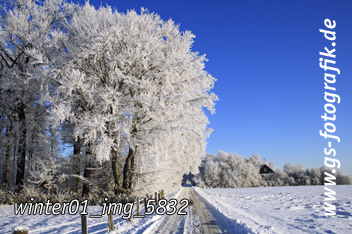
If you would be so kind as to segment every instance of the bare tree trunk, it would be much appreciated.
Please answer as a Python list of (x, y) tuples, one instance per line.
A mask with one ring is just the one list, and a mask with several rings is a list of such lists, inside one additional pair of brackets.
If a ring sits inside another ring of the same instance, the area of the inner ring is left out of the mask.
[[(30, 140), (30, 144), (28, 148), (28, 171), (34, 170), (33, 169), (33, 160), (34, 148), (39, 146), (38, 141), (37, 143), (37, 138), (39, 134), (37, 123), (37, 118), (35, 118), (34, 121), (34, 127), (32, 130), (31, 139), (27, 139)], [(36, 107), (35, 116), (38, 116), (38, 107), (39, 109), (38, 99), (36, 102)]]
[[(53, 192), (54, 188), (54, 166), (52, 163), (51, 168), (50, 175), (51, 175), (49, 184), (50, 186), (49, 188), (50, 192), (50, 196), (52, 196), (54, 191)], [(54, 146), (53, 141), (54, 137), (55, 137), (53, 132), (52, 131), (50, 127), (51, 136), (50, 145), (51, 143), (50, 147), (51, 159), (54, 163), (55, 159)]]
[(132, 188), (133, 177), (134, 169), (134, 161), (135, 153), (133, 149), (131, 148), (129, 148), (129, 152), (127, 157), (125, 163), (123, 171), (123, 189), (128, 189)]
[[(80, 176), (81, 170), (81, 165), (80, 167), (81, 159), (81, 154), (80, 156), (81, 148), (81, 142), (80, 138), (76, 138), (78, 139), (74, 142), (73, 157), (73, 173), (78, 176)], [(80, 190), (80, 178), (78, 177), (74, 177), (74, 185), (73, 190), (78, 193)]]
[(135, 163), (135, 156), (136, 152), (135, 154), (136, 150), (135, 152), (134, 150), (133, 155), (131, 158), (131, 167), (130, 165), (131, 170), (130, 168), (131, 171), (129, 175), (129, 187), (127, 188), (131, 189), (133, 184), (135, 175), (134, 171)]
[[(129, 152), (127, 157), (125, 163), (123, 171), (123, 189), (131, 189), (132, 187), (133, 180), (134, 174), (134, 164), (135, 152), (133, 148), (129, 147)], [(138, 120), (136, 116), (135, 116), (133, 120), (133, 124), (134, 123), (132, 126), (131, 135), (134, 136), (137, 132), (136, 124), (135, 124), (137, 121)], [(137, 152), (137, 147), (135, 149)]]
[(18, 113), (20, 125), (20, 134), (19, 138), (18, 155), (18, 164), (15, 187), (17, 185), (16, 192), (20, 192), (23, 188), (24, 182), (25, 169), (26, 151), (26, 138), (27, 132), (26, 125), (26, 121), (24, 109), (24, 105), (22, 103), (18, 109)]
[(14, 134), (13, 141), (13, 155), (12, 166), (12, 170), (9, 171), (11, 171), (10, 176), (12, 183), (13, 184), (15, 184), (17, 168), (16, 169), (17, 155), (18, 141), (15, 136)]
[(111, 154), (112, 168), (114, 180), (115, 186), (114, 191), (116, 195), (119, 194), (121, 187), (121, 174), (120, 169), (118, 163), (117, 153), (115, 149), (111, 148)]
[(89, 181), (91, 177), (92, 161), (92, 156), (91, 145), (92, 144), (88, 143), (86, 151), (86, 155), (87, 161), (85, 165), (84, 172), (84, 176), (85, 180), (83, 183), (83, 185), (82, 196), (87, 198), (89, 197), (90, 189), (90, 185)]
[(7, 128), (6, 136), (8, 140), (7, 149), (6, 147), (5, 162), (3, 172), (3, 184), (2, 188), (3, 190), (7, 190), (8, 188), (9, 178), (10, 166), (11, 150), (12, 146), (13, 128), (12, 120), (10, 120), (10, 124), (9, 128)]

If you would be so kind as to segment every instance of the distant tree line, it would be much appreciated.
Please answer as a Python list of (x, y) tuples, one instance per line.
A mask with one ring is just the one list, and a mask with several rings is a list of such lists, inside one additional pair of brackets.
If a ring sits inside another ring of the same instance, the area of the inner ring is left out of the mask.
[[(324, 185), (324, 173), (328, 172), (336, 177), (336, 184), (343, 185), (352, 185), (352, 178), (340, 170), (333, 174), (328, 167), (314, 168), (308, 169), (299, 165), (292, 165), (290, 162), (284, 165), (283, 170), (279, 169), (275, 169), (275, 164), (264, 159), (260, 159), (260, 156), (255, 154), (248, 158), (246, 158), (235, 153), (230, 154), (220, 150), (217, 155), (209, 154), (204, 158), (199, 169), (199, 175), (194, 176), (193, 180), (197, 186), (205, 188), (240, 188), (266, 186), (289, 186), (312, 185)], [(259, 174), (259, 166), (265, 164), (275, 171), (274, 173), (264, 174)]]

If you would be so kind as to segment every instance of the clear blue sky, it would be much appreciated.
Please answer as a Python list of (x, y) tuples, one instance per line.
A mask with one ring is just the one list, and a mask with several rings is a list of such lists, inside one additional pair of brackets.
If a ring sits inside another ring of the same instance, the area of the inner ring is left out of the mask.
[(336, 158), (340, 160), (343, 170), (352, 175), (352, 11), (352, 1), (203, 1), (180, 0), (176, 1), (121, 1), (93, 0), (89, 2), (97, 7), (108, 4), (123, 13), (130, 9), (139, 11), (142, 6), (160, 15), (163, 20), (173, 19), (179, 25), (182, 31), (189, 30), (196, 35), (193, 50), (207, 55), (206, 70), (217, 79), (214, 90), (220, 99), (216, 105), (216, 115), (208, 115), (211, 122), (210, 126), (214, 131), (208, 140), (207, 153), (216, 153), (220, 150), (232, 152), (248, 157), (252, 154), (258, 154), (274, 162), (278, 168), (289, 162), (302, 165), (308, 168), (324, 166), (324, 149), (329, 142), (319, 135), (319, 130), (324, 130), (324, 121), (320, 116), (324, 114), (324, 70), (319, 67), (319, 52), (324, 50), (324, 46), (332, 50), (331, 42), (325, 39), (319, 29), (327, 29), (323, 23), (326, 18), (336, 21), (336, 66), (341, 72), (335, 84), (337, 94), (341, 95), (341, 103), (336, 105), (336, 135), (340, 137), (341, 143), (331, 140), (333, 148), (337, 150)]

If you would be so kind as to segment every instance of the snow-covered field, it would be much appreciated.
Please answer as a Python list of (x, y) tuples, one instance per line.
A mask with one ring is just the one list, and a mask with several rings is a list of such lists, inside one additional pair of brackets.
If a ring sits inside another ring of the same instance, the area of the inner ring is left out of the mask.
[[(300, 187), (271, 187), (232, 189), (208, 189), (194, 188), (195, 197), (211, 212), (214, 218), (238, 233), (339, 233), (346, 234), (352, 232), (352, 186), (336, 186), (332, 187), (336, 193), (337, 214), (333, 217), (325, 217), (324, 212), (324, 186), (302, 186)], [(11, 233), (12, 228), (19, 225), (29, 226), (30, 233), (81, 233), (81, 222), (80, 215), (29, 215), (14, 215), (14, 206), (0, 206), (0, 233)], [(168, 232), (181, 233), (199, 233), (202, 229), (196, 226), (203, 223), (196, 213), (202, 213), (196, 205), (191, 209), (187, 209), (189, 216), (176, 220), (164, 216), (152, 215), (142, 219), (132, 219), (132, 223), (114, 215), (115, 233), (153, 233), (153, 230), (163, 230), (169, 226)], [(88, 233), (107, 233), (108, 223), (107, 215), (100, 218), (88, 218)], [(182, 192), (167, 195), (168, 199), (176, 196), (180, 199), (190, 193), (183, 188)], [(88, 207), (88, 214), (97, 214), (101, 211), (101, 207)]]
[(339, 185), (328, 188), (333, 189), (336, 193), (337, 200), (336, 201), (337, 209), (336, 216), (328, 217), (324, 216), (324, 186), (270, 187), (230, 189), (205, 189), (195, 188), (196, 192), (203, 197), (219, 211), (229, 219), (236, 220), (245, 224), (256, 233), (335, 233), (345, 234), (352, 233), (352, 186), (348, 185)]

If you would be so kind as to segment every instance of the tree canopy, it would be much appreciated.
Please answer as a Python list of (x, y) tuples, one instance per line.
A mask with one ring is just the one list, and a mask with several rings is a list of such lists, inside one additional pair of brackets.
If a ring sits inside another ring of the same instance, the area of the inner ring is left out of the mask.
[[(115, 192), (135, 188), (147, 190), (149, 185), (165, 186), (179, 184), (183, 173), (196, 170), (201, 158), (205, 156), (206, 139), (212, 131), (207, 128), (208, 120), (202, 108), (207, 108), (212, 114), (217, 96), (211, 92), (216, 79), (204, 70), (206, 57), (190, 50), (195, 36), (189, 31), (181, 32), (173, 20), (164, 21), (159, 16), (142, 8), (140, 14), (133, 10), (129, 11), (125, 14), (112, 9), (108, 6), (96, 9), (87, 2), (82, 6), (68, 4), (61, 0), (38, 3), (23, 0), (10, 2), (2, 8), (5, 16), (1, 24), (1, 94), (2, 126), (8, 133), (17, 131), (22, 133), (16, 139), (18, 150), (17, 159), (12, 148), (13, 159), (18, 161), (20, 172), (24, 172), (30, 144), (28, 138), (34, 130), (28, 128), (29, 120), (26, 116), (36, 116), (43, 112), (40, 129), (47, 139), (56, 131), (67, 139), (66, 130), (72, 134), (71, 144), (76, 141), (76, 155), (82, 155), (85, 161), (84, 170), (85, 179), (89, 181), (94, 162), (111, 161)], [(18, 130), (10, 129), (11, 118), (20, 123)], [(11, 148), (12, 137), (8, 137), (2, 146)], [(71, 128), (63, 128), (64, 123), (69, 123)], [(24, 174), (21, 178), (23, 184)]]

